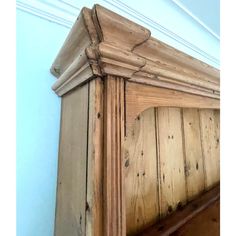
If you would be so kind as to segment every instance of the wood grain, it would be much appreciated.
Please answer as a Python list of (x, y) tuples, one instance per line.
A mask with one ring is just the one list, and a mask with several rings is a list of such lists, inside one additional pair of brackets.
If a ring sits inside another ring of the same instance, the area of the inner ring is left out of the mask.
[(122, 236), (126, 235), (125, 202), (123, 167), (123, 160), (124, 130), (124, 83), (123, 79), (118, 79), (115, 77), (108, 76), (105, 80), (104, 117), (104, 187), (104, 236)]
[(72, 91), (62, 98), (62, 109), (60, 141), (59, 160), (58, 174), (57, 193), (56, 222), (55, 223), (55, 235), (60, 236), (71, 235), (69, 236), (85, 235), (85, 230), (86, 217), (85, 213), (86, 209), (86, 181), (87, 159), (87, 133), (88, 111), (88, 83), (82, 87)]
[(126, 85), (126, 127), (130, 127), (137, 116), (143, 111), (151, 107), (160, 107), (164, 106), (167, 107), (200, 108), (206, 108), (219, 109), (220, 103), (218, 99), (209, 98), (177, 91), (169, 89), (155, 87), (147, 85), (143, 85), (135, 83), (127, 82)]
[(159, 173), (161, 181), (160, 184), (160, 206), (161, 216), (163, 217), (170, 213), (176, 209), (177, 205), (184, 205), (186, 201), (186, 189), (184, 167), (183, 145), (182, 140), (182, 131), (181, 112), (179, 108), (158, 108), (157, 113), (157, 121), (159, 132), (159, 143), (160, 173)]
[(205, 188), (207, 189), (215, 185), (215, 184), (219, 182), (220, 178), (220, 171), (219, 158), (220, 160), (219, 154), (220, 156), (219, 149), (219, 111), (217, 112), (211, 109), (203, 109), (199, 111), (201, 112), (200, 113), (201, 136), (204, 161), (205, 171)]
[(183, 109), (183, 139), (185, 150), (185, 173), (187, 185), (187, 193), (188, 201), (196, 197), (204, 190), (204, 170), (202, 150), (201, 145), (200, 124), (199, 117), (199, 113), (198, 109)]
[[(139, 234), (139, 236), (160, 236), (179, 235), (178, 232), (183, 232), (191, 226), (194, 221), (198, 224), (198, 230), (196, 227), (194, 232), (189, 231), (190, 235), (203, 235), (199, 232), (207, 232), (206, 223), (210, 226), (208, 217), (205, 217), (205, 212), (209, 212), (208, 209), (214, 209), (216, 203), (218, 206), (220, 195), (220, 187), (218, 184), (217, 186), (206, 192), (196, 199), (187, 204), (185, 207), (179, 209), (174, 213), (162, 220), (156, 224), (148, 228)], [(219, 218), (219, 212), (214, 210), (213, 211), (214, 218)], [(217, 228), (212, 229), (208, 229), (209, 233), (214, 231)], [(209, 222), (200, 222), (204, 219)], [(209, 234), (210, 236), (215, 236), (213, 235)], [(200, 234), (195, 234), (197, 232)], [(204, 235), (208, 235), (208, 234), (204, 234)]]
[(88, 136), (88, 147), (87, 188), (86, 218), (86, 235), (93, 236), (103, 236), (103, 197), (102, 199), (103, 191), (103, 152), (103, 84), (102, 79), (98, 78), (89, 83), (89, 113)]
[(218, 200), (191, 220), (184, 225), (179, 229), (170, 236), (200, 236), (198, 235), (205, 236), (220, 236), (220, 201)]
[(155, 109), (153, 108), (145, 111), (137, 117), (134, 127), (128, 133), (125, 142), (125, 178), (126, 200), (126, 215), (127, 235), (131, 235), (154, 223), (158, 219), (159, 213), (159, 207), (157, 173), (156, 143), (155, 120)]

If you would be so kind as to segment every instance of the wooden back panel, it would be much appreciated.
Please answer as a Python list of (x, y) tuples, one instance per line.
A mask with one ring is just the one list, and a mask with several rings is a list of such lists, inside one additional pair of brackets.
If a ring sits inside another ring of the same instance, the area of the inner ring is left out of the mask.
[(219, 182), (219, 118), (220, 112), (216, 109), (208, 109), (159, 107), (157, 108), (150, 108), (141, 113), (135, 120), (132, 126), (127, 130), (125, 142), (125, 179), (126, 201), (126, 215), (127, 235), (131, 235), (152, 224), (199, 195), (205, 190), (210, 188)]

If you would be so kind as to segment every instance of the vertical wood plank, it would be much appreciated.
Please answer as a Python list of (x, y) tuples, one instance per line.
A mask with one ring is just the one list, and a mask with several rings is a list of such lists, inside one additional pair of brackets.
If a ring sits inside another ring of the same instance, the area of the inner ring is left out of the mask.
[(125, 174), (126, 203), (127, 235), (135, 233), (155, 222), (158, 218), (159, 213), (158, 200), (157, 164), (156, 151), (155, 115), (155, 109), (152, 108), (145, 111), (138, 116), (131, 130), (128, 130), (127, 136), (125, 142), (125, 157), (126, 155), (125, 165), (126, 169)]
[(204, 170), (202, 153), (201, 142), (200, 128), (199, 113), (198, 109), (183, 109), (183, 131), (184, 137), (183, 135), (184, 141), (183, 139), (185, 150), (185, 173), (187, 185), (187, 194), (188, 200), (191, 200), (198, 195), (204, 190)]
[(177, 205), (185, 204), (186, 200), (186, 187), (184, 169), (183, 145), (182, 140), (182, 133), (181, 110), (178, 108), (157, 108), (157, 120), (159, 136), (159, 141), (158, 148), (159, 146), (160, 179), (161, 177), (160, 185), (160, 205), (161, 217), (165, 216), (166, 214), (170, 213), (176, 209)]
[(61, 127), (60, 142), (58, 176), (57, 191), (57, 206), (56, 211), (55, 234), (57, 236), (63, 236), (68, 235), (72, 236), (85, 235), (85, 219), (86, 197), (86, 180), (87, 158), (87, 134), (88, 112), (88, 84), (85, 85), (70, 92), (63, 96), (62, 101)]
[(89, 82), (89, 116), (88, 139), (88, 160), (87, 183), (87, 194), (86, 217), (86, 235), (91, 236), (103, 236), (103, 202), (102, 195), (103, 167), (103, 104), (103, 83), (100, 78), (96, 78), (96, 79)]
[(123, 146), (124, 124), (124, 81), (122, 78), (118, 78), (109, 76), (105, 80), (104, 116), (104, 235), (107, 236), (122, 236), (126, 235), (125, 206), (124, 188), (123, 163)]
[(220, 179), (220, 170), (219, 161), (220, 157), (219, 148), (219, 114), (215, 111), (211, 109), (201, 109), (200, 112), (201, 137), (203, 152), (204, 159), (205, 173), (205, 188), (208, 189), (218, 183)]

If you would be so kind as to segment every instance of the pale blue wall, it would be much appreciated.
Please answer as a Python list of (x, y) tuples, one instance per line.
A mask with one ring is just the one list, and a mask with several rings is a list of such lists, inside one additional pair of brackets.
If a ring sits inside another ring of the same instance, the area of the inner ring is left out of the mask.
[(54, 215), (56, 194), (57, 156), (60, 113), (60, 99), (54, 94), (50, 88), (55, 79), (49, 72), (49, 67), (62, 44), (65, 37), (68, 32), (68, 29), (21, 11), (17, 11), (17, 96), (17, 196), (17, 236), (53, 236)]
[[(58, 0), (39, 0), (35, 1), (17, 0), (18, 4), (17, 17), (17, 236), (53, 236), (56, 189), (58, 145), (60, 114), (60, 99), (52, 92), (51, 86), (56, 79), (49, 73), (50, 66), (62, 45), (71, 25), (79, 11), (84, 6), (91, 7), (95, 1), (91, 0), (76, 1), (78, 0), (63, 1), (71, 4), (63, 4)], [(97, 2), (151, 29), (152, 35), (177, 48), (214, 66), (218, 67), (219, 63), (211, 58), (219, 59), (219, 41), (205, 30), (190, 17), (170, 1), (166, 0), (154, 0), (138, 1), (128, 0), (123, 2), (134, 9), (130, 9), (117, 0), (98, 0)], [(202, 54), (181, 42), (179, 37), (194, 45), (207, 54)], [(157, 22), (179, 36), (161, 32)], [(26, 6), (22, 6), (26, 12), (22, 10), (21, 2), (28, 4), (38, 3), (31, 8)], [(42, 10), (45, 6), (49, 7), (50, 16)], [(136, 10), (151, 19), (145, 18), (134, 12)], [(57, 23), (43, 19), (50, 17)], [(60, 16), (66, 20), (56, 18)], [(153, 18), (155, 22), (149, 21)]]

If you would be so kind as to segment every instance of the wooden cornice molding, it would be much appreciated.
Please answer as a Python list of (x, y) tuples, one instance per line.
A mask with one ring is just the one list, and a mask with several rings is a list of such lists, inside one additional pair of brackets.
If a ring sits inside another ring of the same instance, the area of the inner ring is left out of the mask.
[(94, 5), (93, 10), (83, 8), (79, 16), (54, 62), (50, 70), (58, 79), (52, 88), (60, 97), (73, 88), (86, 82), (98, 76), (112, 75), (125, 78), (134, 82), (173, 89), (186, 92), (219, 99), (220, 93), (220, 89), (219, 70), (212, 67), (153, 38), (149, 30), (107, 9), (99, 5)]

